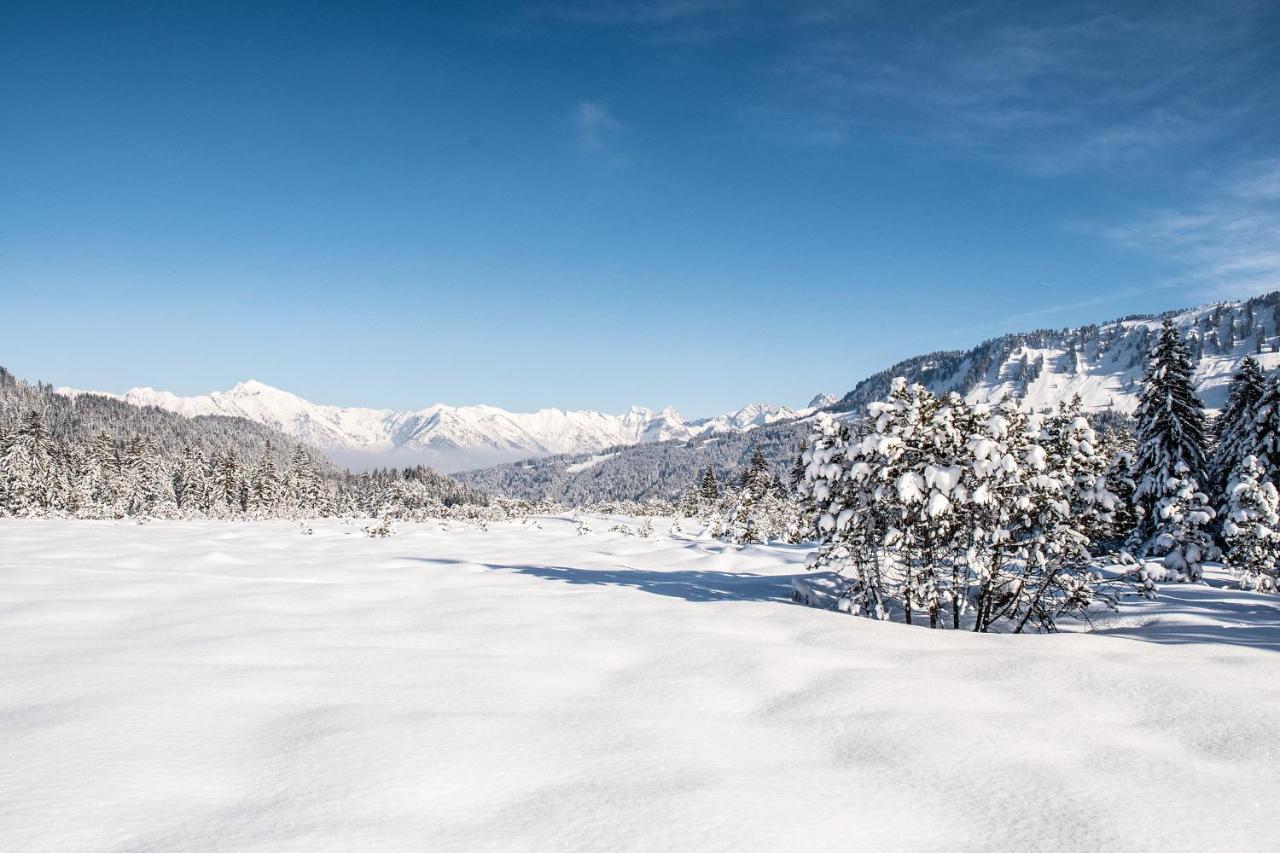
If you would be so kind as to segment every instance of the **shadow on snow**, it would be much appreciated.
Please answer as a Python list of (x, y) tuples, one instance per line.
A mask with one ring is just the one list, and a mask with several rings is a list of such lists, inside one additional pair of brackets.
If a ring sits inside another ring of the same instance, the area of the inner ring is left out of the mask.
[[(1165, 644), (1221, 644), (1280, 651), (1280, 597), (1242, 591), (1222, 580), (1192, 585), (1160, 584), (1158, 600), (1123, 606), (1121, 612), (1099, 617), (1090, 633)], [(779, 575), (696, 570), (598, 569), (552, 565), (508, 564), (441, 558), (408, 557), (417, 562), (482, 566), (491, 570), (519, 574), (575, 585), (616, 586), (692, 602), (716, 602), (731, 601), (792, 603), (792, 578), (810, 576), (807, 572)]]
[(791, 585), (794, 575), (765, 575), (719, 571), (682, 570), (664, 571), (633, 568), (613, 569), (592, 569), (550, 565), (508, 564), (448, 559), (410, 558), (421, 562), (477, 565), (493, 570), (526, 575), (570, 584), (625, 587), (656, 595), (678, 598), (694, 602), (742, 601), (791, 603)]
[(1280, 596), (1243, 591), (1227, 580), (1211, 579), (1199, 584), (1159, 584), (1157, 600), (1132, 607), (1124, 607), (1120, 613), (1100, 620), (1092, 633), (1099, 635), (1125, 637), (1163, 644), (1192, 644), (1211, 643), (1280, 651)]

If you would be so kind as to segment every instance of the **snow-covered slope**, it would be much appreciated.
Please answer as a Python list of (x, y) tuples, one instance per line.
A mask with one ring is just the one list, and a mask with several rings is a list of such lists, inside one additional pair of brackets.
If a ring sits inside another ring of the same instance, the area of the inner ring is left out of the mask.
[[(313, 403), (291, 393), (253, 380), (238, 384), (228, 391), (185, 397), (145, 387), (111, 396), (140, 407), (153, 406), (189, 417), (221, 415), (240, 417), (264, 424), (321, 449), (341, 463), (361, 467), (395, 464), (423, 463), (447, 472), (522, 459), (569, 453), (591, 453), (614, 446), (689, 439), (710, 432), (741, 431), (807, 413), (809, 409), (793, 410), (779, 406), (751, 404), (736, 412), (709, 419), (686, 421), (670, 406), (658, 412), (638, 406), (621, 415), (550, 408), (528, 413), (516, 413), (490, 406), (449, 406), (438, 403), (416, 411), (343, 407)], [(89, 393), (61, 387), (57, 392), (72, 396)]]
[(937, 352), (906, 360), (863, 381), (841, 399), (836, 408), (857, 411), (885, 395), (895, 375), (922, 382), (938, 393), (958, 391), (972, 401), (993, 402), (1015, 396), (1036, 409), (1052, 406), (1078, 393), (1089, 410), (1109, 409), (1130, 413), (1136, 406), (1147, 354), (1164, 316), (1171, 316), (1188, 341), (1194, 358), (1198, 360), (1195, 381), (1199, 392), (1209, 409), (1221, 407), (1229, 380), (1241, 358), (1253, 354), (1268, 372), (1280, 366), (1280, 292), (1240, 302), (1225, 302), (1154, 317), (1133, 317), (1075, 329), (1043, 330), (994, 338), (968, 351)]

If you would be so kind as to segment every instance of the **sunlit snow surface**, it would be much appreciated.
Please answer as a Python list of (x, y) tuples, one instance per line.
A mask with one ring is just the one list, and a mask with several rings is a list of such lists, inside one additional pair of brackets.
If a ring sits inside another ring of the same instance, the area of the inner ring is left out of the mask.
[(1276, 599), (1229, 590), (1219, 574), (1205, 587), (1168, 587), (1161, 602), (1131, 604), (1088, 635), (979, 636), (876, 623), (792, 604), (787, 595), (805, 555), (798, 547), (733, 548), (659, 533), (652, 541), (605, 532), (613, 521), (593, 520), (586, 536), (566, 517), (528, 525), (404, 525), (393, 539), (367, 539), (357, 526), (320, 522), (309, 537), (289, 523), (0, 521), (0, 849), (16, 851), (385, 850), (1253, 850), (1273, 848), (1280, 787), (1280, 614)]

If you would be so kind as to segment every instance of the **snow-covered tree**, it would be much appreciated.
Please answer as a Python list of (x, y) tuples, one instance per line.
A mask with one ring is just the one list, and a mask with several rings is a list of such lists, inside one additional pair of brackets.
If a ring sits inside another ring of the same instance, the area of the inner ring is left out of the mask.
[(57, 478), (50, 444), (41, 413), (35, 410), (30, 410), (19, 428), (7, 438), (4, 454), (0, 458), (0, 481), (4, 482), (4, 507), (8, 514), (20, 516), (45, 514), (57, 507)]
[(794, 525), (795, 507), (776, 478), (762, 452), (757, 446), (739, 483), (734, 504), (728, 513), (722, 534), (736, 543), (743, 544), (765, 542), (785, 538)]
[(1155, 510), (1167, 497), (1186, 490), (1190, 481), (1191, 494), (1197, 494), (1206, 480), (1206, 450), (1208, 445), (1203, 404), (1196, 395), (1191, 379), (1192, 367), (1185, 347), (1172, 320), (1166, 320), (1154, 346), (1144, 378), (1144, 385), (1136, 412), (1136, 451), (1134, 464), (1138, 479), (1134, 497), (1143, 509), (1137, 537), (1143, 553), (1153, 553), (1157, 539), (1164, 537), (1166, 544), (1159, 547), (1165, 553), (1180, 546), (1167, 544), (1173, 529)]
[(1093, 543), (1112, 537), (1120, 497), (1110, 486), (1108, 480), (1111, 458), (1100, 437), (1084, 415), (1082, 400), (1077, 393), (1071, 401), (1060, 404), (1057, 410), (1041, 419), (1038, 442), (1057, 464), (1057, 470), (1063, 475), (1073, 522)]
[(1213, 422), (1214, 450), (1209, 463), (1206, 484), (1213, 495), (1225, 495), (1228, 481), (1246, 457), (1257, 454), (1260, 449), (1255, 425), (1259, 406), (1265, 391), (1265, 375), (1258, 361), (1250, 355), (1242, 360), (1230, 383), (1223, 411)]
[(208, 511), (212, 501), (211, 486), (209, 478), (208, 462), (199, 448), (188, 446), (185, 450), (174, 475), (174, 486), (175, 500), (179, 509), (189, 514)]
[(695, 518), (699, 516), (702, 503), (701, 498), (701, 491), (698, 485), (695, 484), (686, 489), (682, 494), (678, 507), (679, 514), (686, 518)]
[(228, 450), (214, 461), (211, 479), (212, 492), (211, 511), (216, 515), (237, 514), (243, 511), (242, 493), (243, 479), (238, 459), (233, 451)]
[(1257, 404), (1253, 426), (1252, 447), (1264, 470), (1265, 478), (1280, 488), (1280, 375), (1274, 375), (1266, 381), (1263, 393)]
[(699, 486), (701, 502), (701, 515), (716, 511), (721, 499), (721, 490), (713, 468), (709, 466), (705, 470)]
[(270, 443), (269, 441), (262, 457), (253, 474), (250, 486), (249, 508), (257, 514), (268, 517), (275, 515), (280, 507), (283, 488), (276, 468)]
[(1237, 469), (1227, 489), (1228, 507), (1222, 529), (1227, 545), (1225, 562), (1238, 577), (1243, 588), (1272, 592), (1277, 591), (1277, 575), (1280, 571), (1280, 497), (1274, 484), (1264, 479), (1264, 470), (1255, 456), (1247, 456)]
[(1209, 497), (1202, 492), (1184, 464), (1178, 463), (1172, 476), (1162, 486), (1162, 496), (1153, 509), (1154, 534), (1149, 553), (1162, 557), (1163, 575), (1154, 579), (1161, 580), (1174, 580), (1184, 582), (1198, 581), (1202, 575), (1202, 562), (1218, 555), (1211, 533), (1215, 512), (1211, 507)]

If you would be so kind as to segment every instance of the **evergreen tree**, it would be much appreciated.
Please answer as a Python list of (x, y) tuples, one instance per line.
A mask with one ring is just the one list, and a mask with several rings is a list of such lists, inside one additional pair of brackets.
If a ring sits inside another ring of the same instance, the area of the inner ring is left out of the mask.
[(1228, 507), (1222, 530), (1227, 544), (1225, 561), (1238, 577), (1242, 588), (1272, 592), (1277, 591), (1277, 574), (1280, 569), (1280, 497), (1274, 484), (1265, 480), (1262, 466), (1254, 456), (1247, 456), (1236, 471), (1228, 488)]
[[(314, 460), (306, 449), (300, 445), (295, 448), (291, 459), (288, 480), (290, 497), (296, 511), (308, 516), (325, 516), (333, 510), (332, 498), (315, 466)], [(388, 473), (384, 471), (376, 474), (369, 482), (371, 496), (378, 491), (385, 491), (390, 480)]]
[[(1206, 482), (1205, 468), (1207, 443), (1204, 408), (1194, 391), (1191, 365), (1184, 345), (1172, 320), (1166, 320), (1152, 350), (1138, 407), (1135, 413), (1137, 446), (1135, 467), (1138, 478), (1135, 498), (1143, 510), (1138, 538), (1143, 553), (1152, 553), (1157, 539), (1171, 532), (1155, 510), (1167, 497), (1190, 488), (1192, 494), (1199, 494), (1200, 485)], [(1166, 552), (1178, 546), (1167, 544), (1161, 548)]]
[(1254, 420), (1251, 446), (1263, 468), (1265, 478), (1280, 489), (1280, 375), (1275, 375), (1266, 382), (1262, 397), (1258, 402)]
[(240, 465), (233, 450), (226, 450), (215, 463), (212, 479), (212, 503), (211, 510), (217, 515), (222, 516), (238, 513), (244, 509), (241, 503), (241, 478)]
[(705, 470), (700, 485), (700, 494), (702, 505), (702, 513), (713, 512), (718, 507), (721, 496), (721, 490), (714, 471), (709, 465)]
[(740, 544), (765, 542), (785, 537), (794, 525), (794, 508), (778, 482), (761, 450), (757, 447), (741, 480), (735, 502), (728, 514), (723, 534)]
[(202, 452), (197, 447), (188, 446), (185, 450), (174, 476), (175, 501), (179, 509), (187, 513), (207, 512), (210, 508), (211, 499), (208, 464)]
[(1165, 481), (1164, 493), (1153, 509), (1156, 533), (1148, 553), (1163, 557), (1162, 562), (1165, 572), (1159, 579), (1192, 582), (1202, 579), (1202, 561), (1214, 558), (1218, 553), (1211, 536), (1211, 526), (1215, 515), (1207, 495), (1200, 491), (1184, 464), (1178, 463), (1173, 476)]
[(250, 509), (262, 516), (269, 517), (275, 513), (281, 500), (281, 483), (275, 464), (271, 445), (269, 440), (262, 458), (253, 476), (249, 501)]
[(1259, 404), (1265, 390), (1265, 376), (1258, 361), (1250, 356), (1242, 360), (1230, 383), (1223, 411), (1213, 423), (1215, 445), (1208, 469), (1207, 484), (1212, 495), (1224, 495), (1229, 479), (1245, 458), (1260, 451), (1256, 441), (1255, 423)]
[(681, 516), (688, 518), (694, 518), (699, 515), (702, 502), (701, 499), (701, 491), (696, 483), (687, 488), (682, 495), (679, 507), (679, 512)]
[(5, 509), (9, 514), (18, 516), (42, 515), (56, 508), (57, 478), (49, 441), (40, 412), (34, 409), (29, 411), (20, 428), (8, 438), (4, 455), (0, 459), (0, 480), (5, 480)]

